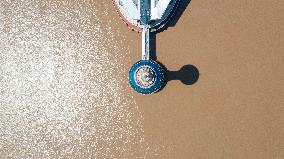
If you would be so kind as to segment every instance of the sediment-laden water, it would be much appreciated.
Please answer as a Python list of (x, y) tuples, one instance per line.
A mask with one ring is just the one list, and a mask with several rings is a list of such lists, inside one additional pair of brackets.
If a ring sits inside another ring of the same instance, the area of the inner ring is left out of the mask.
[(123, 45), (125, 37), (115, 30), (115, 23), (121, 21), (115, 16), (109, 15), (108, 11), (114, 9), (110, 2), (94, 1), (41, 1), (30, 0), (26, 1), (0, 1), (0, 58), (1, 62), (0, 71), (0, 154), (1, 158), (140, 158), (157, 155), (154, 148), (144, 140), (143, 134), (142, 117), (132, 96), (125, 88), (127, 84), (127, 75), (123, 70), (127, 69), (123, 62), (129, 55), (128, 45)]
[(128, 83), (128, 71), (132, 64), (140, 59), (140, 34), (127, 28), (118, 16), (110, 0), (0, 0), (0, 158), (95, 158), (99, 159), (112, 158), (145, 158), (202, 159), (206, 158), (215, 159), (225, 158), (240, 159), (283, 159), (283, 108), (284, 102), (283, 49), (283, 27), (284, 3), (278, 0), (263, 1), (257, 0), (190, 0), (181, 0), (179, 7), (168, 27), (153, 37), (151, 52), (156, 52), (158, 61), (165, 65), (169, 71), (167, 75), (169, 81), (161, 92), (145, 96), (141, 95), (132, 90)]

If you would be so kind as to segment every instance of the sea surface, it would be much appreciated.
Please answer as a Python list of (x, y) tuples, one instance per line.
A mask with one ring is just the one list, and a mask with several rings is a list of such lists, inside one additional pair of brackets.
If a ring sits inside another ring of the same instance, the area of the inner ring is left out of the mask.
[(165, 88), (156, 94), (144, 96), (136, 93), (128, 84), (128, 71), (132, 64), (140, 59), (140, 34), (127, 28), (117, 14), (110, 0), (1, 0), (0, 5), (0, 158), (96, 158), (100, 159), (111, 158), (133, 158), (214, 159), (280, 159), (284, 158), (283, 144), (284, 102), (284, 59), (283, 2), (279, 0), (264, 1), (260, 0), (223, 0), (183, 0), (172, 22), (154, 37), (153, 48), (159, 61), (167, 67), (169, 80)]
[(142, 158), (155, 155), (163, 146), (158, 145), (154, 146), (144, 139), (142, 115), (138, 108), (135, 100), (130, 92), (128, 85), (126, 72), (128, 68), (123, 61), (130, 61), (130, 51), (124, 34), (116, 28), (122, 22), (114, 13), (114, 8), (110, 2), (100, 1), (28, 1), (0, 1), (0, 57), (1, 63), (0, 70), (1, 74), (0, 83), (1, 92), (0, 101), (0, 158), (126, 158)]

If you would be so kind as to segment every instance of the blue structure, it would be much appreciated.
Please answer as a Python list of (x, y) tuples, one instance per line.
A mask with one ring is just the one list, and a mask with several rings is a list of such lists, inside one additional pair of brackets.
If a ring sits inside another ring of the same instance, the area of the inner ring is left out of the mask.
[(142, 23), (146, 25), (147, 24), (149, 24), (150, 18), (150, 1), (148, 0), (140, 0), (141, 7), (140, 8), (140, 15), (141, 13), (140, 17), (141, 17), (140, 19)]
[(129, 72), (129, 82), (133, 89), (142, 94), (150, 94), (159, 91), (164, 85), (166, 81), (165, 78), (165, 69), (156, 62), (157, 61), (151, 60), (140, 60), (132, 66)]

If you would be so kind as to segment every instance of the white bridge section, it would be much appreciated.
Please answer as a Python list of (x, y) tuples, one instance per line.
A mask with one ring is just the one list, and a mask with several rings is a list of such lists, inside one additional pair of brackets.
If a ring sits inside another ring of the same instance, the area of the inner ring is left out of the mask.
[(142, 59), (145, 60), (149, 60), (150, 58), (150, 31), (149, 26), (144, 26), (142, 32)]
[(157, 4), (156, 5), (155, 0), (151, 0), (151, 20), (161, 19), (165, 12), (167, 8), (171, 1), (172, 0), (159, 0)]
[(124, 11), (120, 11), (123, 13), (127, 13), (127, 15), (129, 15), (131, 19), (138, 20), (140, 19), (140, 0), (138, 0), (138, 9), (132, 0), (116, 0), (117, 4), (119, 4), (123, 10)]
[[(117, 4), (119, 4), (121, 7), (122, 11), (120, 12), (125, 13), (130, 17), (128, 18), (130, 18), (134, 20), (139, 20), (140, 18), (141, 12), (140, 14), (140, 9), (141, 3), (140, 5), (140, 0), (137, 1), (137, 7), (135, 4), (133, 1), (134, 0), (115, 0)], [(165, 12), (171, 1), (172, 0), (150, 0), (151, 2), (151, 20), (154, 20), (161, 19)]]

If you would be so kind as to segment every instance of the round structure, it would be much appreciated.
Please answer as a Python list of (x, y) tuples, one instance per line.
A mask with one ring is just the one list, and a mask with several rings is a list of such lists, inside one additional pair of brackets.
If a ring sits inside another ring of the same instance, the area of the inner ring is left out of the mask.
[(156, 61), (150, 60), (140, 60), (131, 67), (129, 74), (129, 81), (131, 86), (138, 92), (142, 94), (150, 94), (158, 91), (164, 86), (165, 82), (165, 74), (164, 76), (165, 71), (163, 67), (159, 65)]

